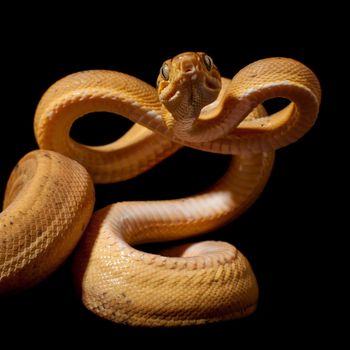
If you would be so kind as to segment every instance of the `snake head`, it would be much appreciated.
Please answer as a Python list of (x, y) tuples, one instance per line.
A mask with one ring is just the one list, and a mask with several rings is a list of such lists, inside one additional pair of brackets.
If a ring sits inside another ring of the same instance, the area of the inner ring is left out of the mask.
[(157, 81), (157, 88), (160, 102), (163, 104), (176, 120), (181, 120), (191, 118), (193, 119), (198, 117), (202, 108), (207, 105), (215, 101), (221, 89), (221, 79), (220, 74), (212, 59), (207, 54), (200, 52), (187, 52), (178, 55), (164, 62), (161, 68)]

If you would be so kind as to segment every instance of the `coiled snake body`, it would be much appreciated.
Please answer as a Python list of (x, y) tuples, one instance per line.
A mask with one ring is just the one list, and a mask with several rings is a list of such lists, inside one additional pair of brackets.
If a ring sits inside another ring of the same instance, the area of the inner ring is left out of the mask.
[[(242, 317), (254, 311), (257, 305), (258, 289), (254, 274), (248, 262), (238, 250), (228, 243), (212, 241), (190, 244), (166, 250), (161, 256), (139, 251), (132, 246), (140, 243), (180, 239), (213, 230), (238, 216), (258, 198), (269, 177), (274, 159), (274, 151), (299, 139), (315, 123), (320, 103), (320, 86), (314, 74), (299, 62), (285, 58), (271, 58), (258, 61), (244, 68), (230, 80), (221, 77), (211, 58), (207, 54), (187, 52), (163, 63), (157, 82), (157, 89), (129, 75), (110, 71), (85, 71), (67, 76), (50, 87), (38, 105), (35, 117), (35, 135), (41, 150), (31, 152), (21, 160), (9, 179), (4, 202), (4, 210), (0, 215), (0, 293), (11, 293), (27, 288), (43, 279), (60, 265), (72, 251), (83, 233), (73, 265), (75, 283), (87, 308), (104, 318), (132, 325), (153, 326), (171, 326), (195, 324)], [(178, 150), (183, 145), (207, 151), (234, 155), (226, 175), (207, 191), (188, 198), (164, 201), (118, 203), (97, 211), (90, 219), (94, 203), (94, 191), (91, 179), (96, 183), (107, 183), (129, 179), (148, 169)], [(123, 115), (136, 123), (123, 137), (111, 144), (95, 147), (79, 144), (69, 137), (70, 128), (77, 118), (95, 111), (105, 111)], [(283, 97), (293, 101), (285, 108), (269, 117), (260, 103), (275, 97)]]

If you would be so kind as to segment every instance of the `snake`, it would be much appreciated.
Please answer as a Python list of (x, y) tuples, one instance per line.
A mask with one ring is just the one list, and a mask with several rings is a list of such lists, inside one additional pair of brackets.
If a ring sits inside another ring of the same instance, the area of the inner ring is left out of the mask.
[[(85, 306), (96, 315), (114, 322), (133, 326), (156, 327), (172, 327), (214, 322), (248, 316), (257, 309), (259, 288), (251, 265), (241, 252), (229, 243), (215, 240), (186, 243), (168, 248), (157, 254), (139, 250), (137, 245), (153, 242), (180, 240), (215, 230), (236, 218), (249, 208), (261, 194), (271, 174), (276, 150), (297, 141), (312, 127), (316, 120), (320, 106), (321, 90), (317, 77), (308, 67), (293, 59), (281, 57), (264, 58), (246, 66), (230, 79), (222, 77), (212, 58), (204, 52), (185, 52), (165, 61), (161, 67), (155, 87), (130, 75), (115, 71), (93, 70), (73, 73), (54, 83), (43, 95), (36, 109), (34, 120), (35, 136), (40, 149), (30, 152), (20, 160), (11, 174), (5, 191), (4, 208), (0, 216), (0, 295), (17, 293), (42, 281), (60, 266), (74, 250), (73, 268), (74, 284)], [(189, 147), (208, 152), (233, 155), (231, 161), (223, 177), (206, 190), (188, 197), (149, 201), (119, 202), (93, 212), (95, 200), (94, 183), (103, 184), (128, 180), (148, 170), (181, 148)], [(135, 123), (121, 138), (107, 145), (91, 146), (79, 143), (70, 137), (70, 129), (77, 119), (92, 112), (110, 112), (127, 118)], [(275, 98), (289, 99), (289, 105), (270, 115), (263, 106), (263, 102)]]

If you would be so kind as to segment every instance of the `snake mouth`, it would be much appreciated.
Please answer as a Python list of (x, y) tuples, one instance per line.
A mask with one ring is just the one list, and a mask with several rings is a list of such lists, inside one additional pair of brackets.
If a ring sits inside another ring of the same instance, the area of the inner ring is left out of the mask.
[(165, 89), (159, 94), (160, 101), (165, 103), (167, 102), (171, 102), (175, 100), (179, 96), (180, 92), (179, 90), (175, 89)]
[(180, 91), (179, 90), (175, 90), (171, 92), (167, 97), (168, 101), (170, 102), (178, 98), (180, 94)]

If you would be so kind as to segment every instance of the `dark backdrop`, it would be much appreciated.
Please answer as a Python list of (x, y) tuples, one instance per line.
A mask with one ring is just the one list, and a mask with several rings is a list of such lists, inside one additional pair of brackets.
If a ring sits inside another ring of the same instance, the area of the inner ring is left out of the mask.
[[(85, 69), (111, 69), (128, 73), (154, 85), (161, 62), (183, 51), (204, 51), (211, 55), (224, 76), (231, 77), (241, 68), (258, 59), (274, 56), (285, 56), (299, 60), (311, 68), (320, 79), (323, 90), (323, 100), (319, 118), (311, 131), (298, 142), (278, 151), (275, 166), (270, 180), (263, 194), (253, 206), (237, 220), (216, 232), (202, 238), (221, 239), (233, 243), (247, 256), (256, 274), (260, 288), (260, 298), (258, 310), (250, 318), (205, 326), (166, 330), (137, 329), (113, 324), (89, 313), (75, 295), (70, 274), (70, 260), (43, 283), (20, 295), (0, 300), (2, 338), (8, 337), (15, 345), (22, 337), (12, 336), (14, 330), (29, 339), (30, 335), (45, 331), (52, 339), (63, 341), (73, 333), (77, 339), (91, 340), (97, 336), (116, 341), (123, 339), (148, 341), (154, 343), (165, 336), (180, 344), (187, 337), (227, 341), (243, 341), (247, 346), (254, 343), (276, 345), (299, 341), (305, 337), (311, 342), (327, 336), (327, 329), (321, 332), (319, 326), (326, 322), (324, 311), (333, 308), (323, 290), (328, 266), (325, 262), (324, 237), (320, 232), (326, 225), (325, 201), (330, 192), (325, 184), (329, 179), (324, 162), (332, 156), (328, 143), (330, 135), (329, 119), (337, 112), (334, 103), (338, 92), (331, 55), (339, 47), (334, 35), (327, 34), (322, 19), (311, 22), (301, 17), (259, 20), (252, 29), (249, 21), (237, 28), (233, 16), (214, 23), (204, 18), (194, 25), (188, 20), (166, 28), (156, 19), (151, 28), (145, 20), (136, 34), (127, 34), (131, 25), (122, 25), (114, 22), (104, 23), (96, 31), (93, 22), (87, 22), (69, 32), (64, 31), (65, 21), (42, 24), (41, 29), (28, 32), (24, 26), (17, 34), (9, 28), (3, 44), (2, 82), (4, 90), (2, 97), (1, 125), (0, 190), (2, 197), (8, 175), (18, 160), (29, 151), (36, 148), (32, 125), (35, 108), (42, 94), (56, 80), (68, 74)], [(222, 175), (229, 160), (228, 156), (209, 154), (185, 148), (145, 174), (123, 183), (97, 187), (97, 208), (118, 201), (175, 198), (192, 194), (206, 187)], [(76, 139), (90, 143), (110, 142), (132, 124), (121, 118), (101, 114), (86, 118), (74, 126), (73, 135)], [(48, 27), (51, 31), (49, 41), (44, 35)], [(221, 25), (215, 30), (211, 30), (217, 23)]]

